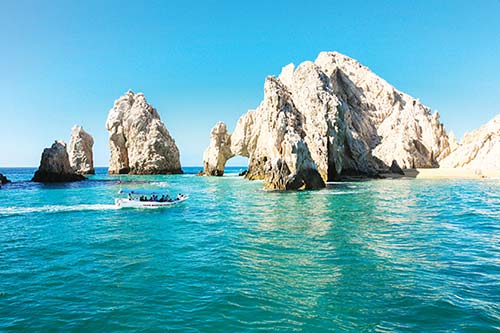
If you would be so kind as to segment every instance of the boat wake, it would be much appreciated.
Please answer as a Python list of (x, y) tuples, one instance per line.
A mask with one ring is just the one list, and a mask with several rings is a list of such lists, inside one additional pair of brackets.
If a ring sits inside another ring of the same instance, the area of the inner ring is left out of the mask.
[(169, 184), (166, 182), (152, 182), (149, 184), (156, 186), (164, 188), (169, 187)]
[(48, 205), (37, 207), (0, 207), (0, 216), (22, 215), (34, 213), (50, 213), (69, 212), (86, 211), (90, 211), (113, 210), (118, 208), (114, 205), (108, 204), (81, 204), (79, 205), (66, 206), (62, 205)]

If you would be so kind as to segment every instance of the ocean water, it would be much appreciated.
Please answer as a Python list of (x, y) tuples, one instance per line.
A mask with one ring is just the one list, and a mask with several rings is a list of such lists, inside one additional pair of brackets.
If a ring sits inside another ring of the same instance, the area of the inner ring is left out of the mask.
[[(185, 175), (145, 176), (107, 176), (104, 168), (84, 183), (46, 185), (27, 183), (34, 169), (4, 169), (0, 171), (16, 182), (0, 189), (0, 331), (100, 331), (252, 332), (256, 331), (303, 332), (343, 331), (362, 332), (496, 332), (500, 331), (500, 180), (383, 180), (333, 184), (321, 191), (284, 193), (263, 191), (261, 182), (250, 182), (236, 176), (239, 168), (232, 168), (226, 178), (195, 177), (198, 168), (187, 168)], [(173, 194), (188, 193), (191, 199), (176, 207), (157, 210), (114, 209), (113, 200), (121, 187), (155, 189), (161, 188)]]

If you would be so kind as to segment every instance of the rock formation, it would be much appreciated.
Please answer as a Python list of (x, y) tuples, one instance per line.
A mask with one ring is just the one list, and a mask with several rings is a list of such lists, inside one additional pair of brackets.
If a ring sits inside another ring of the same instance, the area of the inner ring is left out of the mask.
[(389, 169), (391, 173), (395, 174), (404, 175), (405, 175), (404, 171), (401, 169), (395, 160), (394, 159)]
[(69, 147), (69, 158), (70, 164), (73, 169), (75, 173), (84, 175), (87, 174), (94, 174), (95, 172), (93, 162), (93, 153), (92, 149), (93, 147), (94, 141), (91, 135), (89, 134), (80, 126), (75, 125), (72, 130)]
[(121, 174), (125, 173), (136, 174), (157, 174), (182, 173), (180, 162), (180, 154), (175, 142), (162, 122), (156, 109), (149, 105), (142, 93), (134, 94), (131, 90), (115, 101), (114, 106), (109, 112), (106, 126), (109, 133), (110, 148), (111, 152), (109, 170), (109, 174)]
[(460, 167), (479, 170), (500, 170), (500, 115), (498, 115), (490, 121), (473, 132), (465, 134), (457, 148), (449, 155), (440, 162), (440, 167), (449, 167), (453, 168)]
[(10, 183), (10, 180), (7, 179), (7, 177), (0, 173), (0, 186), (4, 184)]
[(66, 144), (62, 141), (55, 141), (51, 148), (47, 148), (43, 151), (39, 168), (35, 173), (31, 181), (38, 182), (63, 182), (80, 181), (87, 179), (83, 176), (75, 173), (73, 169), (71, 168), (68, 154), (66, 150)]
[[(450, 144), (443, 125), (439, 121), (439, 114), (431, 115), (430, 109), (412, 97), (399, 91), (353, 59), (336, 52), (321, 52), (315, 62), (306, 61), (296, 68), (291, 64), (283, 68), (279, 77), (266, 77), (263, 101), (256, 110), (251, 110), (240, 118), (233, 133), (230, 137), (231, 152), (213, 157), (210, 152), (219, 152), (221, 148), (211, 145), (218, 142), (214, 140), (206, 152), (204, 165), (213, 166), (212, 160), (217, 160), (219, 175), (226, 159), (234, 155), (247, 156), (249, 160), (247, 179), (264, 179), (266, 188), (274, 189), (322, 188), (325, 181), (337, 179), (345, 175), (361, 175), (372, 176), (389, 171), (394, 160), (399, 168), (436, 167), (439, 161), (450, 153)], [(206, 169), (205, 174), (212, 174), (210, 169)]]
[(205, 150), (203, 158), (204, 162), (204, 174), (211, 176), (222, 176), (224, 172), (224, 167), (227, 160), (234, 156), (231, 150), (231, 138), (227, 131), (226, 125), (222, 122), (218, 122), (211, 130), (209, 147)]

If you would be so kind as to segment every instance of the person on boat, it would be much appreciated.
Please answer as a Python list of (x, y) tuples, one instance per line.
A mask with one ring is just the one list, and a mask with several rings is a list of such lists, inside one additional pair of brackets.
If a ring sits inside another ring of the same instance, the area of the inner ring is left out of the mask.
[(128, 193), (128, 200), (132, 200), (132, 198), (131, 193)]
[(165, 195), (162, 194), (161, 199), (160, 197), (159, 202), (165, 202)]

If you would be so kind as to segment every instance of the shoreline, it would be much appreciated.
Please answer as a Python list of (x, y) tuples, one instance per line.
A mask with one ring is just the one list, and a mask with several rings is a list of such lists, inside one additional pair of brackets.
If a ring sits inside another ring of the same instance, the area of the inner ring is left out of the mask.
[(500, 179), (500, 170), (485, 170), (461, 168), (417, 168), (415, 169), (407, 169), (403, 170), (405, 174), (404, 175), (392, 174), (381, 174), (388, 178), (404, 178), (427, 179)]

